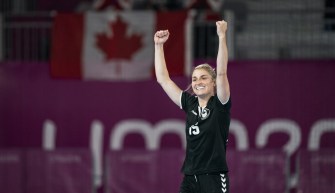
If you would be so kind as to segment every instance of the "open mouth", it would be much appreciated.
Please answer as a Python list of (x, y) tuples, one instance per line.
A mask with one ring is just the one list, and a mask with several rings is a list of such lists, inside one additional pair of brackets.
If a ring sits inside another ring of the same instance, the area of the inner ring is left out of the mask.
[(195, 89), (197, 90), (201, 90), (205, 88), (204, 86), (196, 86)]

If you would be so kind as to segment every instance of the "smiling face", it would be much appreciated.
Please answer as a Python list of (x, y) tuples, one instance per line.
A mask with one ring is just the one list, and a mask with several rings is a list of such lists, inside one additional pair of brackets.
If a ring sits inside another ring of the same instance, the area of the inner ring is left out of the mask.
[(202, 97), (213, 96), (215, 92), (215, 80), (208, 71), (202, 68), (198, 68), (193, 71), (192, 78), (192, 87), (193, 91), (198, 97)]

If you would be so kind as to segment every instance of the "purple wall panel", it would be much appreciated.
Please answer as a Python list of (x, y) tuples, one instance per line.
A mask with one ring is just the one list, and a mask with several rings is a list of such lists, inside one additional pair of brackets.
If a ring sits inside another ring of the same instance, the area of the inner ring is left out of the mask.
[(262, 193), (267, 193), (271, 192), (275, 193), (284, 193), (287, 188), (286, 183), (288, 172), (286, 165), (287, 157), (285, 153), (281, 151), (275, 150), (258, 150), (238, 151), (234, 151), (230, 150), (227, 154), (228, 161), (230, 174), (229, 173), (230, 181), (230, 191), (238, 193), (255, 193), (253, 192)]
[(26, 191), (29, 192), (39, 193), (43, 193), (47, 192), (47, 185), (48, 187), (47, 180), (47, 169), (46, 171), (47, 165), (46, 160), (47, 152), (45, 152), (41, 150), (33, 149), (29, 149), (31, 150), (26, 151), (26, 162), (25, 167), (26, 175), (25, 180), (26, 178)]
[(158, 176), (159, 186), (159, 192), (165, 193), (178, 192), (179, 192), (179, 187), (182, 180), (183, 176), (181, 172), (181, 168), (185, 157), (185, 152), (182, 150), (164, 150), (162, 151), (158, 151), (159, 153), (158, 163), (159, 165), (158, 171), (160, 175)]
[(324, 150), (312, 152), (310, 151), (299, 151), (298, 168), (299, 174), (298, 189), (304, 193), (314, 193), (312, 192), (324, 193), (335, 192), (335, 150), (334, 149), (330, 150)]
[(125, 150), (123, 151), (112, 151), (107, 154), (107, 171), (106, 192), (111, 193), (153, 193), (157, 192), (166, 193), (179, 191), (179, 185), (182, 179), (182, 175), (180, 171), (185, 153), (181, 150), (167, 150), (157, 151), (135, 150)]
[[(132, 120), (140, 120), (150, 125), (151, 129), (157, 129), (160, 123), (169, 119), (184, 121), (184, 112), (171, 102), (155, 80), (135, 82), (117, 82), (87, 81), (64, 79), (51, 79), (49, 75), (49, 68), (47, 63), (1, 63), (0, 68), (0, 148), (41, 148), (43, 140), (43, 125), (46, 120), (50, 120), (54, 122), (57, 129), (56, 136), (56, 149), (73, 148), (81, 148), (88, 149), (91, 141), (91, 126), (94, 119), (99, 121), (103, 124), (102, 152), (110, 151), (111, 137), (115, 128), (120, 122)], [(286, 133), (277, 133), (270, 135), (263, 149), (282, 148), (291, 140), (298, 143), (294, 152), (309, 147), (309, 137), (312, 128), (320, 121), (331, 120), (326, 124), (320, 126), (330, 131), (321, 136), (320, 148), (335, 148), (335, 133), (331, 131), (335, 127), (335, 81), (334, 77), (335, 67), (335, 61), (238, 61), (229, 62), (229, 77), (233, 105), (232, 110), (232, 118), (245, 126), (247, 134), (247, 149), (260, 148), (260, 128), (273, 120), (291, 120), (298, 128), (298, 132), (301, 136), (301, 141), (291, 138)], [(45, 192), (47, 180), (53, 180), (54, 184), (47, 185), (53, 190), (57, 190), (58, 185), (54, 179), (64, 179), (64, 175), (74, 178), (84, 165), (76, 167), (59, 163), (47, 166), (46, 155), (37, 153), (28, 153), (27, 169), (33, 171), (25, 183), (28, 189), (36, 193)], [(156, 175), (158, 182), (163, 181), (164, 177), (156, 174), (161, 172), (162, 168), (157, 167), (166, 161), (176, 164), (166, 153), (158, 157), (147, 152), (146, 156), (153, 156), (155, 165), (150, 165), (152, 161), (144, 162), (138, 171), (145, 174), (149, 179), (150, 175)], [(179, 138), (172, 135), (163, 135), (159, 149), (164, 152), (172, 148), (180, 150), (181, 143)], [(124, 138), (125, 150), (136, 147), (143, 150), (145, 145), (143, 136), (133, 133)], [(242, 158), (235, 161), (230, 162), (232, 190), (236, 189), (234, 182), (241, 180), (233, 175), (242, 175), (234, 164), (241, 162)], [(166, 190), (173, 192), (179, 188), (180, 178), (174, 177), (176, 181), (169, 181), (165, 184), (159, 184)], [(172, 77), (183, 90), (190, 82), (190, 78), (182, 77)], [(165, 171), (168, 176), (178, 176), (180, 168), (173, 164), (165, 166), (170, 169)], [(143, 182), (146, 186), (146, 190), (156, 190), (155, 183), (148, 181)], [(236, 145), (235, 137), (230, 137), (228, 147), (232, 150)], [(121, 175), (133, 175), (136, 179), (145, 180), (130, 170)], [(258, 167), (261, 172), (266, 173), (271, 167)], [(47, 178), (40, 177), (50, 172), (56, 174)], [(274, 170), (275, 177), (281, 175), (282, 170)], [(63, 169), (70, 174), (58, 173)], [(88, 182), (83, 178), (80, 184)], [(136, 162), (134, 166), (128, 163), (129, 168), (135, 167)], [(117, 191), (119, 187), (110, 186)], [(66, 189), (58, 189), (64, 193)], [(213, 60), (208, 63), (213, 64)], [(79, 188), (74, 185), (74, 189)]]
[(18, 150), (0, 150), (0, 190), (1, 192), (14, 193), (23, 193), (22, 186), (23, 188), (24, 182), (23, 175), (23, 171), (22, 169), (24, 165), (24, 163), (22, 151)]
[(89, 150), (76, 150), (65, 150), (48, 153), (47, 160), (46, 160), (48, 165), (47, 169), (48, 189), (50, 193), (57, 193), (61, 192), (66, 193), (91, 193), (93, 189), (93, 172), (92, 174), (93, 166), (91, 154)]
[(158, 155), (153, 152), (131, 152), (117, 152), (108, 154), (107, 163), (107, 167), (110, 167), (107, 172), (107, 186), (108, 192), (122, 193), (126, 192), (133, 193), (137, 192), (139, 193), (154, 192), (157, 187), (156, 181), (158, 177), (157, 168), (159, 167), (156, 161)]
[[(48, 65), (44, 63), (2, 63), (0, 67), (1, 76), (0, 83), (0, 147), (41, 147), (43, 122), (47, 119), (53, 120), (57, 128), (56, 147), (89, 147), (91, 123), (95, 120), (101, 121), (104, 127), (104, 147), (108, 148), (111, 132), (117, 123), (124, 120), (133, 119), (139, 119), (154, 124), (167, 119), (173, 119), (184, 120), (184, 113), (175, 105), (171, 102), (155, 80), (135, 82), (111, 82), (50, 79)], [(229, 62), (229, 78), (231, 86), (231, 94), (233, 102), (232, 118), (239, 121), (245, 125), (248, 132), (249, 143), (247, 147), (256, 148), (257, 131), (263, 123), (276, 119), (283, 119), (290, 120), (297, 124), (300, 130), (301, 136), (300, 148), (306, 148), (311, 128), (316, 121), (335, 118), (335, 81), (334, 77), (335, 67), (335, 61), (258, 61), (244, 62)], [(265, 146), (271, 148), (284, 146), (288, 139), (287, 135), (274, 134)], [(321, 147), (335, 147), (334, 133), (328, 133), (322, 137)], [(190, 80), (184, 77), (172, 77), (181, 88), (186, 88)], [(128, 145), (143, 147), (143, 143), (130, 137)], [(164, 147), (175, 147), (175, 141), (169, 139), (164, 143)], [(232, 137), (230, 147), (234, 146)]]
[[(106, 183), (107, 193), (123, 193), (127, 192), (132, 193), (153, 193), (157, 192), (166, 193), (179, 191), (179, 186), (182, 180), (182, 176), (180, 170), (184, 157), (184, 151), (172, 150), (149, 151), (143, 150), (125, 150), (121, 151), (112, 151), (107, 154), (107, 179)], [(251, 150), (247, 151), (229, 151), (227, 155), (230, 168), (230, 186), (231, 192), (242, 193), (266, 193), (273, 192), (284, 193), (286, 189), (286, 184), (287, 170), (286, 166), (287, 157), (285, 153), (281, 151), (271, 150)]]
[(86, 150), (75, 149), (71, 150), (58, 150), (54, 151), (32, 150), (27, 151), (26, 177), (27, 181), (26, 185), (27, 189), (27, 192), (42, 193), (91, 193), (93, 189), (92, 159), (90, 151)]

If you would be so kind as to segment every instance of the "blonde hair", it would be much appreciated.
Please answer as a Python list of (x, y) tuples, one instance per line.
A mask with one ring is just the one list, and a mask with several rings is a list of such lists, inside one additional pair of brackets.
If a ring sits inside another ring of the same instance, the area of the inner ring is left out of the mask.
[(201, 64), (195, 67), (193, 71), (194, 73), (194, 70), (201, 69), (202, 69), (208, 72), (211, 76), (214, 81), (216, 78), (216, 74), (215, 69), (208, 64), (206, 63), (203, 64)]
[[(207, 71), (209, 73), (213, 80), (214, 81), (216, 80), (216, 76), (217, 76), (214, 68), (207, 63), (203, 63), (205, 64), (201, 64), (195, 67), (193, 70), (192, 75), (194, 71), (199, 69)], [(192, 94), (194, 94), (192, 88), (191, 90), (192, 86), (192, 83), (190, 84), (189, 85), (185, 91), (190, 92)]]

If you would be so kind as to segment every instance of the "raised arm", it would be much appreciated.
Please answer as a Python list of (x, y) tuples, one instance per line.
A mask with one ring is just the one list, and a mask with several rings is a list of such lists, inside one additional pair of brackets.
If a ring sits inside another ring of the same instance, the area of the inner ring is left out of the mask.
[(163, 89), (172, 101), (179, 106), (181, 105), (180, 102), (180, 95), (182, 91), (170, 78), (166, 65), (164, 54), (164, 50), (163, 46), (166, 41), (168, 40), (169, 36), (169, 31), (167, 30), (160, 30), (162, 31), (157, 31), (154, 36), (155, 48), (155, 72), (157, 80), (157, 82), (161, 85)]
[(230, 89), (227, 74), (228, 54), (227, 46), (226, 41), (226, 36), (227, 24), (228, 23), (223, 20), (221, 21), (217, 21), (216, 23), (217, 31), (219, 42), (218, 52), (217, 59), (217, 67), (216, 65), (217, 73), (216, 83), (217, 85), (217, 95), (219, 99), (222, 103), (226, 103), (228, 100), (230, 96)]

